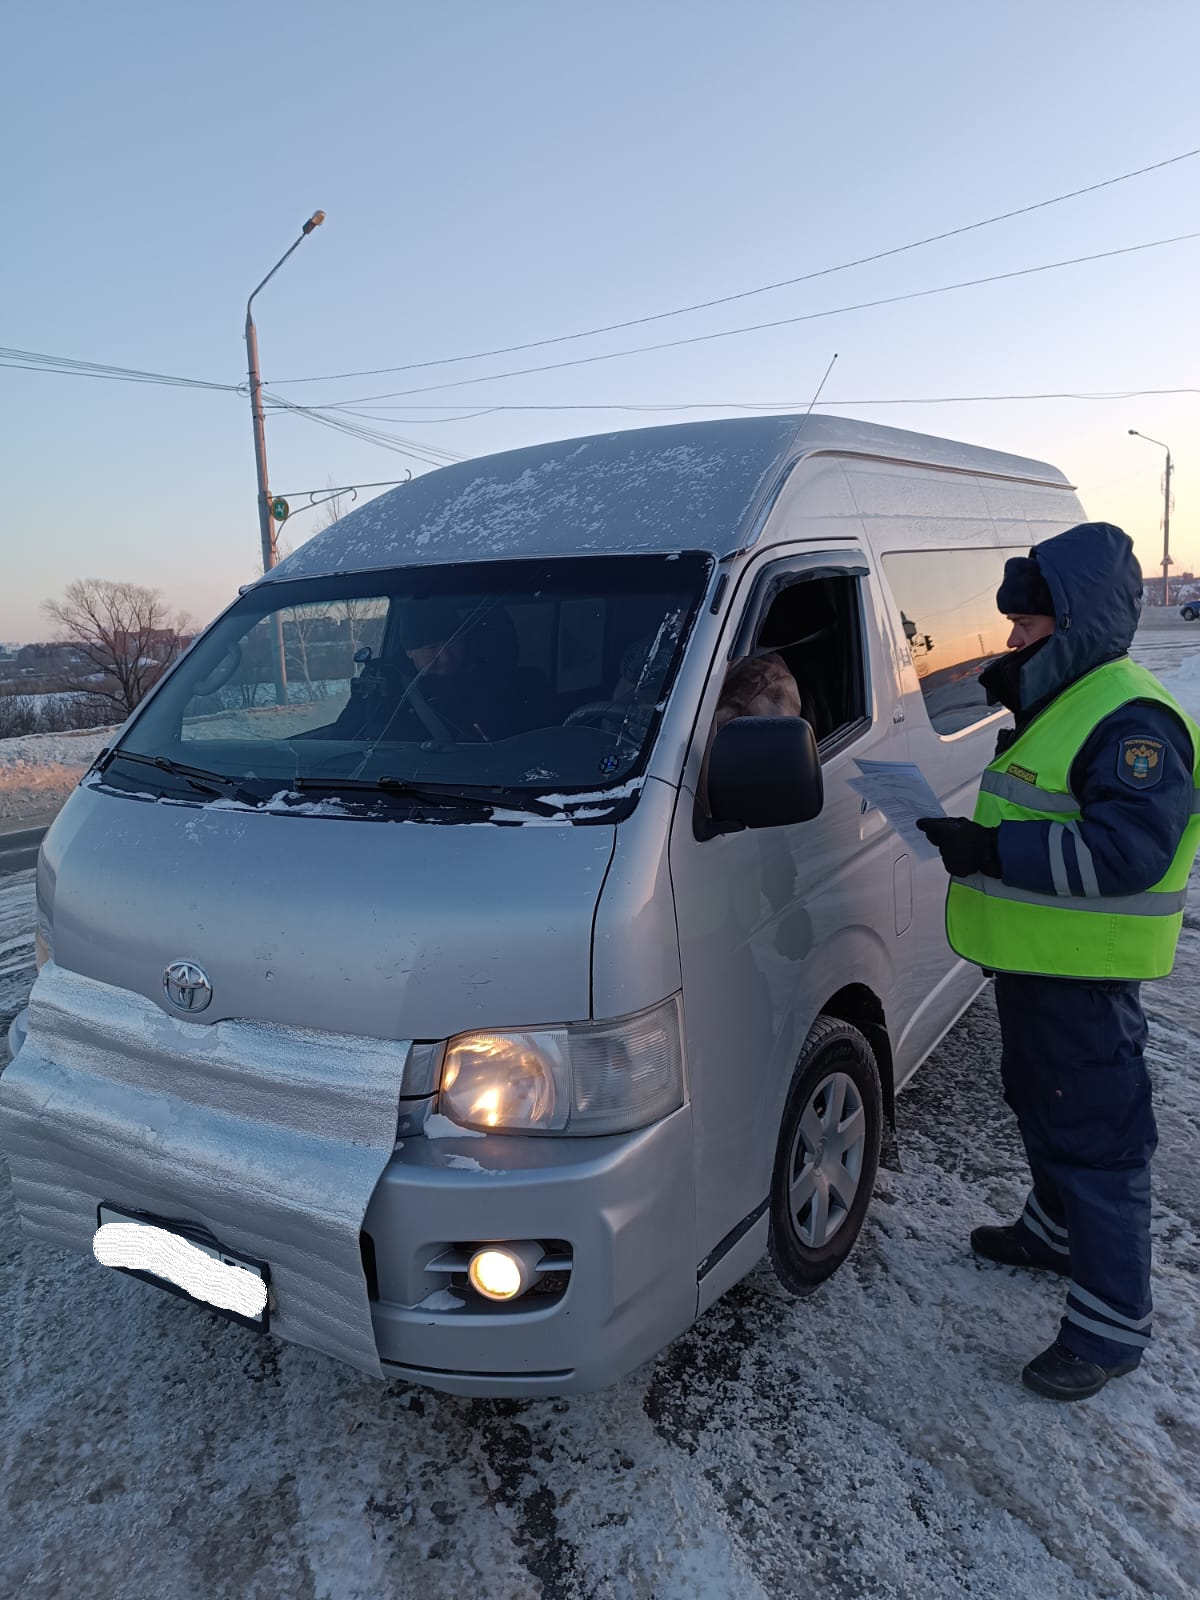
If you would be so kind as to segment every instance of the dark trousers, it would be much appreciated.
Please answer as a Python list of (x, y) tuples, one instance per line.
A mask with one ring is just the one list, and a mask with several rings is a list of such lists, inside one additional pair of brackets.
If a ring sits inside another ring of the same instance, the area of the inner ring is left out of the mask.
[(1033, 1186), (1020, 1222), (1030, 1250), (1044, 1259), (1070, 1263), (1071, 1283), (1059, 1341), (1075, 1354), (1107, 1366), (1136, 1364), (1151, 1336), (1150, 1161), (1158, 1141), (1144, 1057), (1147, 1028), (1136, 983), (1094, 984), (1079, 980), (998, 975), (995, 988), (1002, 1038), (1002, 1074), (1005, 1098), (1016, 1115), (1029, 1162)]

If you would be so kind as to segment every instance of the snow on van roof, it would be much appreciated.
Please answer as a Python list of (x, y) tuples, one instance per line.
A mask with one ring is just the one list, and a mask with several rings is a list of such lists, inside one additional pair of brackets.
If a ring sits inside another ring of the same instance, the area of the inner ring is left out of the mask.
[(668, 552), (695, 548), (722, 555), (738, 546), (786, 463), (811, 452), (844, 451), (1065, 485), (1062, 474), (1044, 463), (963, 444), (853, 420), (821, 415), (778, 415), (678, 424), (551, 442), (459, 463), (427, 473), (349, 513), (289, 556), (261, 582), (408, 565), (538, 556)]

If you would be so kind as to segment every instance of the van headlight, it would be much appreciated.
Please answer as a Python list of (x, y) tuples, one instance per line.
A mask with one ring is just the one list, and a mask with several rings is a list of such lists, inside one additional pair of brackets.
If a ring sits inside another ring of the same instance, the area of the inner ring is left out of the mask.
[(629, 1131), (652, 1122), (683, 1105), (684, 1089), (680, 1018), (676, 997), (645, 1011), (613, 1022), (574, 1024), (538, 1030), (500, 1030), (459, 1035), (448, 1042), (443, 1063), (439, 1110), (457, 1124), (485, 1131), (582, 1134), (595, 1135)]

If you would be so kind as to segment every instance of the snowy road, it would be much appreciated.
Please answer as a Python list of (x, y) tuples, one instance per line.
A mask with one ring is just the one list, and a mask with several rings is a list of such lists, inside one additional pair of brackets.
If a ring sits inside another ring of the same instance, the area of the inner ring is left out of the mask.
[[(43, 1247), (21, 1251), (6, 1174), (0, 1181), (0, 1298), (7, 1326), (0, 1363), (0, 1592), (28, 1599), (175, 1600), (295, 1596), (324, 1600), (635, 1597), (657, 1600), (745, 1600), (817, 1595), (843, 1600), (973, 1595), (991, 1600), (1190, 1598), (1200, 1554), (1200, 1386), (1194, 1358), (1200, 1327), (1200, 1095), (1193, 1066), (1200, 1049), (1200, 885), (1196, 885), (1177, 974), (1150, 991), (1162, 1148), (1156, 1170), (1156, 1341), (1140, 1373), (1082, 1407), (1055, 1409), (1019, 1388), (1018, 1368), (1055, 1330), (1061, 1286), (975, 1265), (964, 1248), (970, 1225), (1015, 1213), (1023, 1189), (1017, 1140), (998, 1093), (994, 1006), (985, 995), (944, 1042), (900, 1104), (904, 1174), (883, 1173), (866, 1231), (846, 1270), (809, 1301), (791, 1302), (762, 1268), (655, 1362), (605, 1394), (554, 1403), (469, 1401), (375, 1383), (299, 1348), (259, 1341), (147, 1287)], [(30, 874), (0, 885), (3, 1009), (12, 1009), (30, 980), (31, 948), (9, 933), (30, 923)]]
[[(818, 1595), (833, 1600), (1191, 1600), (1200, 1559), (1200, 1101), (1200, 881), (1195, 880), (1176, 974), (1146, 990), (1161, 1139), (1155, 1172), (1156, 1340), (1141, 1370), (1083, 1406), (1056, 1408), (1021, 1390), (1018, 1369), (1055, 1332), (1062, 1285), (974, 1264), (964, 1244), (971, 1225), (1014, 1215), (1024, 1191), (1018, 1140), (999, 1093), (995, 1007), (985, 994), (935, 1052), (899, 1106), (903, 1173), (883, 1172), (863, 1237), (847, 1268), (808, 1301), (791, 1301), (762, 1267), (657, 1360), (604, 1394), (557, 1402), (474, 1402), (373, 1382), (300, 1348), (261, 1341), (144, 1285), (42, 1247), (21, 1250), (6, 1172), (0, 1172), (0, 1593), (41, 1600), (85, 1594), (89, 1600), (308, 1600), (538, 1600), (780, 1600)], [(0, 1017), (16, 1010), (32, 978), (32, 873), (0, 881)]]

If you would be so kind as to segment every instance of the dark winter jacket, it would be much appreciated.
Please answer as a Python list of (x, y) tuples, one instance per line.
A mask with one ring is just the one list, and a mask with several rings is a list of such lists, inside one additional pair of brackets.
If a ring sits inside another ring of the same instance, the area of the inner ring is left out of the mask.
[[(1159, 703), (1137, 701), (1128, 704), (1099, 723), (1072, 765), (1069, 784), (1080, 805), (1079, 837), (1090, 854), (1101, 896), (1122, 896), (1143, 892), (1162, 877), (1177, 849), (1191, 812), (1194, 790), (1192, 741), (1182, 721)], [(1127, 654), (1138, 624), (1143, 579), (1128, 535), (1111, 524), (1083, 524), (1046, 541), (1029, 553), (1037, 560), (1054, 601), (1056, 630), (1048, 639), (994, 662), (979, 678), (990, 697), (1013, 711), (1019, 733), (1072, 683), (1094, 669)], [(1049, 851), (1050, 821), (1005, 822), (1000, 825), (998, 843), (1003, 882), (1045, 894), (1056, 893)], [(1133, 787), (1121, 756), (1126, 739), (1152, 739), (1165, 746), (1161, 775), (1152, 787)], [(1063, 842), (1071, 894), (1085, 895), (1073, 833), (1065, 832)]]

